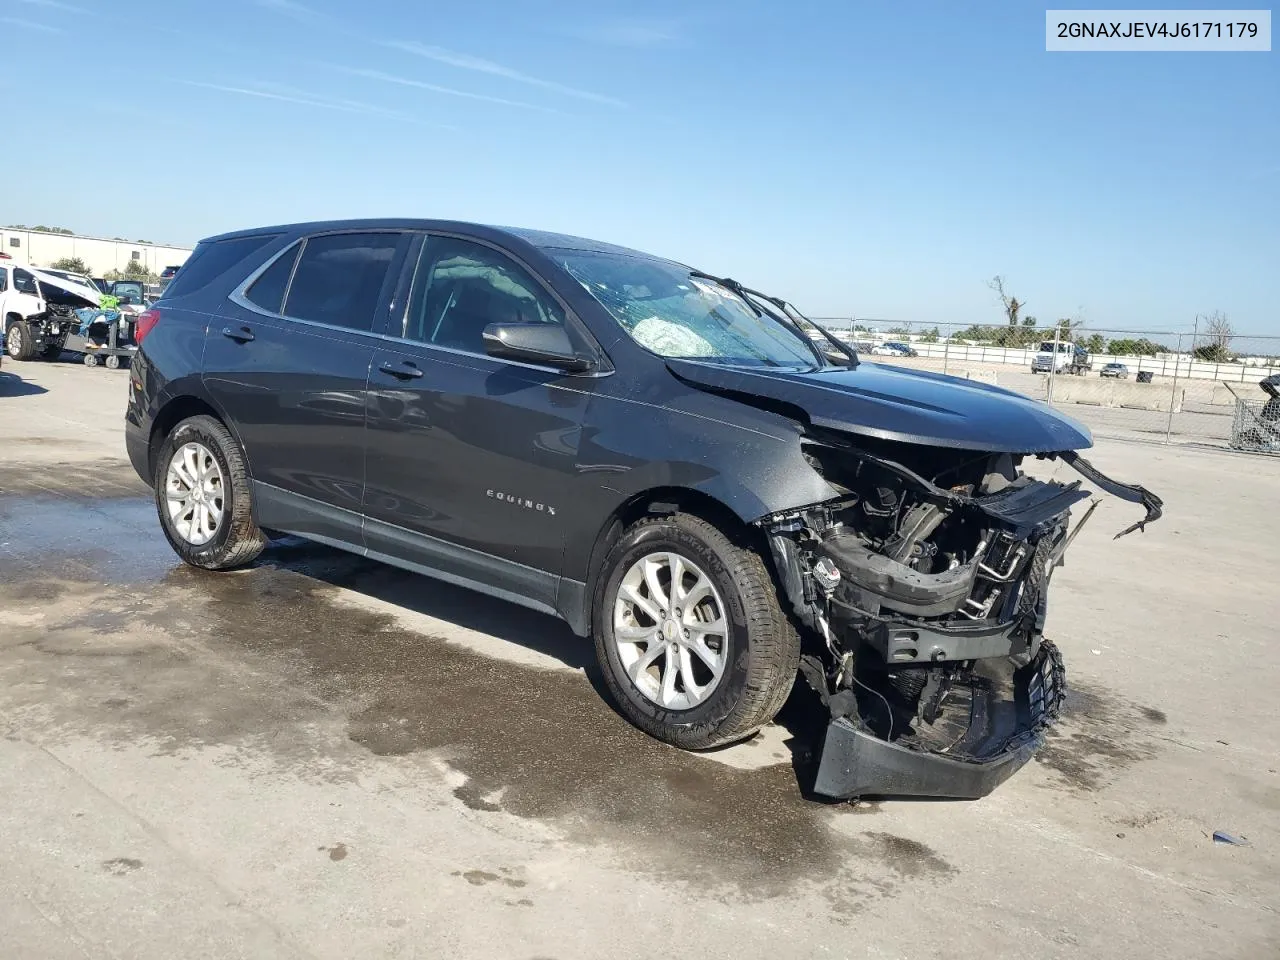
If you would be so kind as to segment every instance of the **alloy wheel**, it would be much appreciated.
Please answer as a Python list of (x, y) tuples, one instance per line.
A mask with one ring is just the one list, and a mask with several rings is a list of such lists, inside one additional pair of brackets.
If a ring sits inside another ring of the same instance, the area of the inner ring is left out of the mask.
[(723, 601), (708, 576), (693, 561), (673, 552), (655, 552), (642, 557), (628, 569), (618, 588), (614, 604), (613, 641), (623, 669), (641, 695), (669, 710), (689, 710), (706, 701), (723, 677), (728, 655), (728, 625)]
[(224, 515), (226, 490), (222, 473), (217, 460), (208, 448), (197, 442), (189, 442), (175, 450), (166, 472), (165, 501), (171, 525), (176, 533), (193, 546), (200, 546), (209, 542), (217, 534)]

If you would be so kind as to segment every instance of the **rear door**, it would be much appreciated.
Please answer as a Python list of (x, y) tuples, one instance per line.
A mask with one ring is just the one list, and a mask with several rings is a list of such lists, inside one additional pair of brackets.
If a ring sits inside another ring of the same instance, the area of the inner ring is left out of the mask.
[(364, 482), (365, 424), (369, 369), (376, 339), (372, 328), (382, 322), (411, 237), (401, 231), (325, 233), (299, 240), (253, 274), (232, 294), (224, 316), (210, 325), (203, 365), (205, 386), (236, 423), (254, 481), (259, 523), (270, 528), (346, 543), (359, 543)]
[(391, 314), (390, 338), (375, 351), (371, 367), (366, 500), (366, 542), (370, 552), (387, 554), (450, 576), (480, 583), (539, 608), (553, 609), (563, 554), (567, 490), (572, 489), (586, 395), (582, 379), (548, 368), (490, 357), (483, 348), (482, 331), (494, 322), (545, 322), (573, 326), (565, 308), (532, 273), (501, 250), (467, 239), (430, 235), (421, 249), (406, 307)]

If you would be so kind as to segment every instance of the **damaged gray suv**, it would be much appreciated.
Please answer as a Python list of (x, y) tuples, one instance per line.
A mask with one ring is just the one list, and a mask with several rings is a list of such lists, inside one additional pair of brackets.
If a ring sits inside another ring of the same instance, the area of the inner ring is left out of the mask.
[[(1071, 508), (1089, 496), (1082, 480), (1144, 508), (1136, 528), (1160, 516), (1161, 501), (1146, 490), (1107, 479), (1076, 453), (1092, 444), (1086, 428), (1023, 396), (975, 382), (865, 362), (782, 300), (662, 258), (569, 236), (444, 221), (382, 220), (297, 224), (244, 231), (204, 240), (155, 305), (140, 317), (125, 436), (133, 465), (154, 490), (160, 525), (176, 552), (191, 565), (218, 571), (251, 563), (276, 532), (302, 536), (559, 616), (594, 643), (603, 675), (621, 713), (652, 736), (686, 749), (707, 749), (746, 738), (774, 718), (800, 675), (831, 713), (814, 786), (822, 795), (984, 796), (1030, 757), (1060, 707), (1066, 683), (1060, 653), (1043, 635), (1048, 582), (1084, 517), (1069, 529)], [(1027, 458), (1059, 459), (1083, 475), (1071, 484), (1033, 479), (1020, 469)]]

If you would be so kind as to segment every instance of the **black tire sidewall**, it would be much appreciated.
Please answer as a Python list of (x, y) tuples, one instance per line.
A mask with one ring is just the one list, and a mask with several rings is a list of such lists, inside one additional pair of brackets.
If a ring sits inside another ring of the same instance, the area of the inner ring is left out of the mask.
[[(748, 679), (749, 637), (745, 608), (739, 588), (731, 574), (727, 560), (713, 545), (673, 522), (643, 524), (625, 534), (606, 559), (594, 608), (594, 636), (600, 661), (610, 688), (623, 711), (644, 729), (655, 724), (668, 728), (717, 726), (734, 712), (743, 696)], [(642, 557), (655, 552), (673, 552), (697, 565), (712, 581), (724, 605), (729, 627), (727, 638), (728, 660), (720, 682), (705, 702), (689, 710), (675, 711), (661, 707), (636, 688), (621, 665), (613, 634), (613, 613), (619, 584), (632, 565)]]
[[(156, 508), (163, 531), (171, 546), (186, 562), (195, 566), (212, 568), (218, 566), (226, 552), (235, 525), (233, 521), (237, 497), (241, 496), (241, 491), (237, 489), (225, 445), (227, 441), (224, 430), (216, 431), (210, 428), (217, 422), (205, 417), (197, 417), (180, 422), (163, 441), (158, 451), (153, 480)], [(199, 442), (212, 453), (224, 478), (223, 521), (215, 535), (209, 542), (198, 546), (188, 542), (174, 530), (166, 508), (165, 496), (167, 472), (175, 451), (188, 442)]]

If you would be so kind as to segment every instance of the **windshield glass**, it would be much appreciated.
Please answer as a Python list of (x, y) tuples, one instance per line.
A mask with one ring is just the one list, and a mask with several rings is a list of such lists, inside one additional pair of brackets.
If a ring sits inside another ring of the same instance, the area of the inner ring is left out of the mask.
[(661, 356), (749, 366), (816, 368), (824, 363), (807, 338), (799, 336), (768, 312), (758, 317), (749, 304), (732, 291), (706, 279), (691, 276), (687, 268), (665, 262), (613, 254), (565, 250), (547, 251), (597, 300), (638, 344)]
[[(1040, 344), (1039, 352), (1046, 353), (1055, 353), (1055, 345), (1054, 341), (1045, 341)], [(1065, 353), (1070, 352), (1074, 349), (1074, 345), (1070, 342), (1060, 341), (1057, 345), (1057, 352)]]

